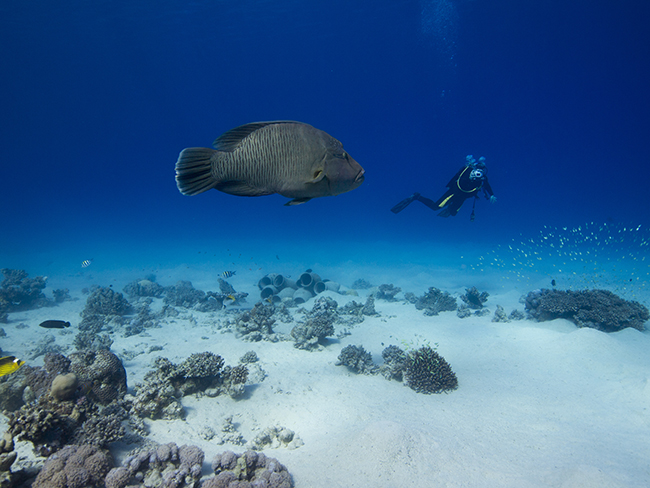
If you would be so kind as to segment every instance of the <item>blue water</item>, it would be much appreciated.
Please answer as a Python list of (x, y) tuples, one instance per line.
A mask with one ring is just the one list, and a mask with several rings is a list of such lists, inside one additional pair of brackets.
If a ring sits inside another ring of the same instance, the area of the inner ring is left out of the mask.
[[(611, 1), (536, 2), (468, 0), (375, 1), (155, 1), (4, 2), (0, 7), (0, 96), (3, 102), (0, 135), (2, 228), (0, 258), (4, 266), (25, 268), (38, 275), (46, 265), (61, 271), (92, 257), (95, 264), (144, 264), (161, 259), (183, 262), (203, 250), (217, 255), (230, 248), (249, 249), (273, 257), (291, 245), (320, 255), (336, 247), (333, 258), (389, 261), (407, 246), (473, 250), (478, 254), (514, 239), (533, 237), (546, 225), (575, 227), (588, 222), (649, 226), (646, 183), (650, 178), (647, 139), (650, 129), (650, 99), (647, 88), (650, 58), (649, 4), (631, 0)], [(310, 123), (342, 141), (347, 151), (367, 170), (363, 186), (339, 197), (317, 199), (297, 207), (284, 207), (285, 197), (240, 198), (213, 191), (194, 197), (181, 196), (174, 182), (174, 164), (180, 151), (187, 146), (209, 146), (218, 134), (248, 121), (290, 119)], [(442, 219), (419, 203), (394, 216), (388, 209), (415, 190), (436, 200), (467, 154), (486, 156), (497, 205), (477, 201), (475, 222), (469, 222), (470, 202), (452, 219)], [(355, 256), (346, 255), (346, 244), (358, 250)]]
[[(0, 1), (0, 268), (14, 268), (49, 277), (46, 291), (68, 287), (74, 297), (91, 284), (116, 288), (153, 273), (164, 287), (184, 278), (204, 290), (217, 288), (216, 277), (225, 270), (236, 270), (235, 287), (257, 293), (256, 281), (268, 271), (296, 275), (308, 267), (348, 286), (357, 278), (394, 283), (419, 296), (434, 285), (457, 294), (472, 285), (514, 305), (520, 295), (540, 286), (576, 289), (605, 288), (650, 307), (650, 214), (647, 201), (650, 178), (650, 2), (643, 0), (121, 0)], [(572, 434), (588, 424), (583, 440), (565, 436), (561, 405), (574, 401), (540, 393), (542, 401), (529, 400), (531, 424), (500, 426), (501, 413), (522, 408), (511, 392), (529, 382), (525, 369), (484, 389), (491, 402), (503, 404), (494, 418), (483, 418), (483, 401), (450, 407), (440, 419), (471, 419), (445, 424), (446, 440), (477, 441), (490, 456), (458, 457), (463, 473), (474, 473), (505, 451), (503, 469), (543, 481), (544, 469), (570, 469), (587, 462), (637, 477), (629, 486), (641, 486), (648, 477), (642, 438), (624, 439), (645, 418), (646, 361), (629, 329), (626, 334), (569, 338), (588, 344), (539, 339), (528, 368), (539, 375), (548, 370), (533, 363), (547, 346), (562, 361), (575, 355), (548, 383), (573, 374), (577, 398)], [(282, 119), (303, 121), (329, 133), (365, 168), (366, 181), (352, 192), (285, 208), (282, 195), (246, 199), (214, 191), (190, 197), (179, 194), (173, 168), (182, 148), (208, 146), (221, 133), (247, 122)], [(443, 219), (417, 201), (396, 216), (389, 208), (415, 191), (436, 200), (468, 154), (486, 157), (496, 204), (479, 199), (472, 222), (470, 200), (454, 218)], [(455, 331), (441, 349), (462, 351), (474, 333), (490, 339), (471, 345), (491, 368), (528, 351), (508, 330), (545, 332), (545, 325), (527, 322), (521, 327), (484, 332), (473, 325)], [(529, 427), (540, 431), (520, 446), (509, 435)], [(10, 329), (2, 349), (22, 357), (24, 344), (14, 343)], [(571, 452), (564, 465), (549, 452), (566, 443)], [(557, 423), (562, 441), (547, 441), (544, 426)], [(467, 372), (483, 366), (471, 357), (458, 361)], [(613, 359), (592, 362), (591, 351), (610, 351)], [(612, 390), (611, 411), (598, 395), (611, 384)], [(304, 477), (313, 467), (287, 462)], [(439, 329), (422, 331), (435, 344)], [(508, 342), (508, 348), (492, 350), (492, 343)], [(600, 436), (600, 419), (610, 428)]]

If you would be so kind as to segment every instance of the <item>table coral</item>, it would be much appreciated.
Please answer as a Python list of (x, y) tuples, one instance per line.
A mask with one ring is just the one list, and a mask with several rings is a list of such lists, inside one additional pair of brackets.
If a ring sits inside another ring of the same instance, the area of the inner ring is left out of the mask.
[(590, 290), (570, 291), (542, 289), (529, 292), (525, 299), (525, 307), (530, 316), (539, 321), (552, 320), (558, 318), (564, 318), (573, 322), (579, 327), (590, 327), (606, 332), (614, 332), (629, 327), (644, 331), (644, 324), (650, 317), (650, 313), (645, 306), (635, 301), (627, 301), (607, 290), (596, 289)]

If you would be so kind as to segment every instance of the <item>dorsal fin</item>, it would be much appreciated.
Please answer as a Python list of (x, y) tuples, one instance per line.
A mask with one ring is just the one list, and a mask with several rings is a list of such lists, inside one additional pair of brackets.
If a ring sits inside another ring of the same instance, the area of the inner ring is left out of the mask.
[(286, 123), (301, 124), (300, 122), (285, 120), (277, 120), (279, 121), (255, 122), (243, 125), (230, 130), (224, 133), (214, 140), (213, 145), (214, 148), (220, 151), (231, 152), (237, 148), (243, 139), (244, 139), (254, 132), (268, 125)]

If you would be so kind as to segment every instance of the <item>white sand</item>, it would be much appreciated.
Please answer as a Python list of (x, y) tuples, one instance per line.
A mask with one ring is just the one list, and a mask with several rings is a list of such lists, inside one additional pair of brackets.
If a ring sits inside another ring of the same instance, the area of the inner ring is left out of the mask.
[[(242, 453), (243, 447), (206, 441), (199, 434), (206, 425), (219, 431), (225, 417), (232, 415), (239, 432), (249, 441), (263, 428), (279, 424), (296, 432), (305, 444), (294, 450), (283, 448), (265, 450), (288, 467), (298, 488), (365, 487), (608, 487), (650, 487), (650, 334), (630, 329), (610, 334), (578, 328), (566, 321), (493, 323), (490, 316), (460, 319), (450, 311), (430, 318), (404, 302), (375, 302), (379, 317), (368, 317), (341, 340), (332, 339), (322, 351), (311, 352), (295, 349), (292, 342), (243, 342), (230, 333), (223, 333), (213, 324), (221, 315), (192, 312), (196, 326), (182, 318), (166, 322), (161, 329), (148, 329), (145, 334), (126, 338), (114, 334), (113, 352), (135, 351), (143, 353), (124, 362), (130, 388), (151, 369), (154, 357), (164, 356), (177, 363), (195, 352), (213, 351), (233, 366), (246, 351), (255, 350), (268, 377), (260, 383), (249, 387), (244, 399), (183, 397), (187, 418), (183, 421), (146, 421), (153, 441), (198, 445), (206, 452), (206, 471), (214, 454), (230, 449)], [(342, 347), (348, 344), (362, 345), (380, 363), (383, 348), (391, 344), (402, 346), (402, 342), (436, 344), (459, 378), (459, 389), (448, 394), (420, 395), (400, 383), (377, 376), (356, 375), (335, 363)], [(392, 283), (421, 296), (430, 285), (458, 294), (472, 284), (491, 293), (487, 304), (492, 313), (498, 303), (509, 313), (514, 308), (521, 310), (520, 295), (535, 288), (536, 282), (518, 283), (477, 275), (464, 274), (464, 270), (390, 269), (369, 265), (359, 269), (344, 265), (314, 270), (348, 285), (359, 276), (375, 284)], [(46, 291), (66, 286), (79, 301), (65, 303), (55, 308), (11, 314), (0, 344), (5, 354), (27, 357), (34, 344), (48, 333), (54, 334), (57, 344), (70, 345), (74, 336), (67, 331), (50, 331), (37, 327), (42, 319), (63, 318), (77, 325), (86, 300), (80, 288), (95, 283), (121, 291), (125, 284), (145, 274), (139, 270), (124, 272), (51, 278)], [(159, 282), (166, 287), (181, 279), (191, 280), (196, 288), (217, 290), (214, 273), (182, 266), (157, 272)], [(264, 272), (242, 270), (230, 281), (238, 290), (250, 292), (249, 305), (258, 300), (254, 284)], [(277, 323), (275, 331), (288, 333), (295, 324)], [(332, 295), (342, 305), (351, 297)], [(162, 345), (164, 350), (148, 353), (150, 346)], [(15, 329), (20, 322), (30, 325), (28, 329)], [(42, 357), (28, 363), (42, 364)], [(0, 431), (7, 426), (3, 417)]]

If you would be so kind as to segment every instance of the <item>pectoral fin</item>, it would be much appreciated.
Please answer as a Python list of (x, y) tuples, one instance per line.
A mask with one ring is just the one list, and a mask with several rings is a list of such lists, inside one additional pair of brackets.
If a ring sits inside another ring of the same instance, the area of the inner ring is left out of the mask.
[(302, 204), (312, 199), (310, 197), (306, 197), (304, 198), (298, 198), (291, 200), (283, 205), (287, 206), (292, 206)]
[(325, 178), (325, 172), (322, 170), (318, 170), (312, 179), (307, 181), (306, 183), (310, 184), (314, 184), (319, 182)]

